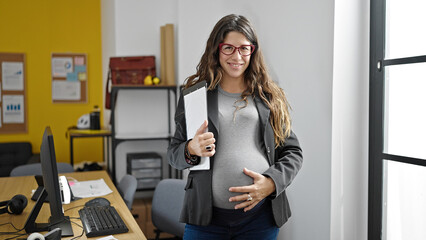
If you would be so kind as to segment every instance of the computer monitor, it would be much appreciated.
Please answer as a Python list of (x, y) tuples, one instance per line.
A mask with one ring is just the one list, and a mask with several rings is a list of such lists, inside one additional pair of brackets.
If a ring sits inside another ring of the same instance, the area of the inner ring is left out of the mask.
[[(43, 177), (44, 189), (40, 195), (28, 218), (24, 227), (27, 233), (46, 231), (57, 228), (61, 228), (62, 231), (61, 236), (74, 236), (69, 217), (64, 215), (62, 205), (61, 192), (59, 183), (58, 174), (54, 144), (52, 131), (51, 131), (50, 127), (46, 127), (43, 135), (40, 153), (42, 172)], [(46, 197), (48, 198), (50, 207), (51, 216), (48, 223), (36, 223), (35, 221), (43, 204)]]

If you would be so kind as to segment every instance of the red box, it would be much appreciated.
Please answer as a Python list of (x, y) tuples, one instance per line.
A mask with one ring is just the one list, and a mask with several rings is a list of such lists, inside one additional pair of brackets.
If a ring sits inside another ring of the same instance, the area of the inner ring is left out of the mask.
[(111, 91), (110, 86), (113, 85), (144, 85), (144, 80), (147, 75), (156, 76), (155, 56), (136, 56), (132, 57), (111, 57), (110, 60), (108, 77), (106, 87), (105, 107), (110, 110), (110, 95)]

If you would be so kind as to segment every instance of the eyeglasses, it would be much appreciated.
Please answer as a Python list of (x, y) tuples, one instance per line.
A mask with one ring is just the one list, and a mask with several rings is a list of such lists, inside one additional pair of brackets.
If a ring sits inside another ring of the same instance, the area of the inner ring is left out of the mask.
[(242, 45), (239, 47), (234, 46), (230, 44), (222, 43), (220, 45), (219, 43), (219, 48), (222, 53), (226, 55), (230, 55), (234, 54), (235, 50), (238, 49), (239, 54), (242, 56), (249, 56), (254, 52), (255, 46), (253, 45)]

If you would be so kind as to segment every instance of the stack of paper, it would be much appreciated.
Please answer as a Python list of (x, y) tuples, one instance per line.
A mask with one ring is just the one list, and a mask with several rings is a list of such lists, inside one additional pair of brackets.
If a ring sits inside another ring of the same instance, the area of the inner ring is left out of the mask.
[(112, 191), (108, 186), (103, 179), (99, 179), (97, 180), (86, 181), (72, 182), (70, 180), (70, 186), (74, 196), (77, 197), (81, 198), (96, 197), (104, 196), (108, 194), (112, 193)]

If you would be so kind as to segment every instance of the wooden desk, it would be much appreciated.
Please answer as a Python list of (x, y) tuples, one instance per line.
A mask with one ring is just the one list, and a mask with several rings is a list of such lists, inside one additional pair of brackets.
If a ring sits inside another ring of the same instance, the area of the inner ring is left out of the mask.
[[(68, 134), (70, 138), (70, 164), (72, 165), (74, 164), (73, 147), (73, 142), (74, 138), (80, 138), (97, 137), (101, 137), (105, 139), (106, 139), (107, 151), (106, 155), (107, 155), (106, 161), (107, 165), (109, 161), (108, 155), (109, 157), (109, 141), (108, 141), (111, 136), (111, 131), (106, 129), (95, 130), (85, 129), (68, 129)], [(104, 145), (105, 147), (105, 141), (104, 143), (103, 147)], [(105, 155), (105, 150), (104, 153)]]
[[(63, 175), (74, 178), (79, 181), (94, 180), (103, 178), (113, 192), (103, 197), (110, 201), (112, 206), (114, 206), (122, 218), (129, 229), (129, 233), (118, 234), (114, 235), (117, 239), (146, 240), (146, 238), (112, 182), (106, 171), (93, 171), (89, 172), (78, 172), (63, 174)], [(23, 228), (27, 218), (36, 202), (31, 200), (31, 191), (37, 188), (37, 184), (35, 180), (34, 176), (26, 176), (22, 177), (6, 177), (0, 178), (0, 201), (10, 200), (14, 196), (17, 194), (25, 195), (28, 199), (28, 204), (21, 215), (0, 214), (0, 224), (10, 222), (14, 224), (18, 229)], [(84, 203), (93, 198), (84, 198), (63, 206), (65, 215), (70, 217), (72, 222), (81, 225), (81, 221), (73, 218), (79, 218), (78, 210), (83, 207)], [(36, 222), (47, 222), (50, 215), (50, 210), (49, 205), (44, 203)], [(72, 225), (74, 236), (78, 236), (82, 234), (83, 229), (73, 223)], [(0, 227), (0, 232), (12, 232), (17, 231), (9, 225), (4, 225)], [(0, 236), (0, 238), (12, 237), (15, 235), (8, 235), (6, 236)], [(84, 233), (80, 239), (88, 239)], [(61, 238), (64, 239), (71, 239), (72, 237)], [(88, 238), (91, 239), (96, 239), (101, 237)], [(24, 229), (19, 233), (25, 233)]]

